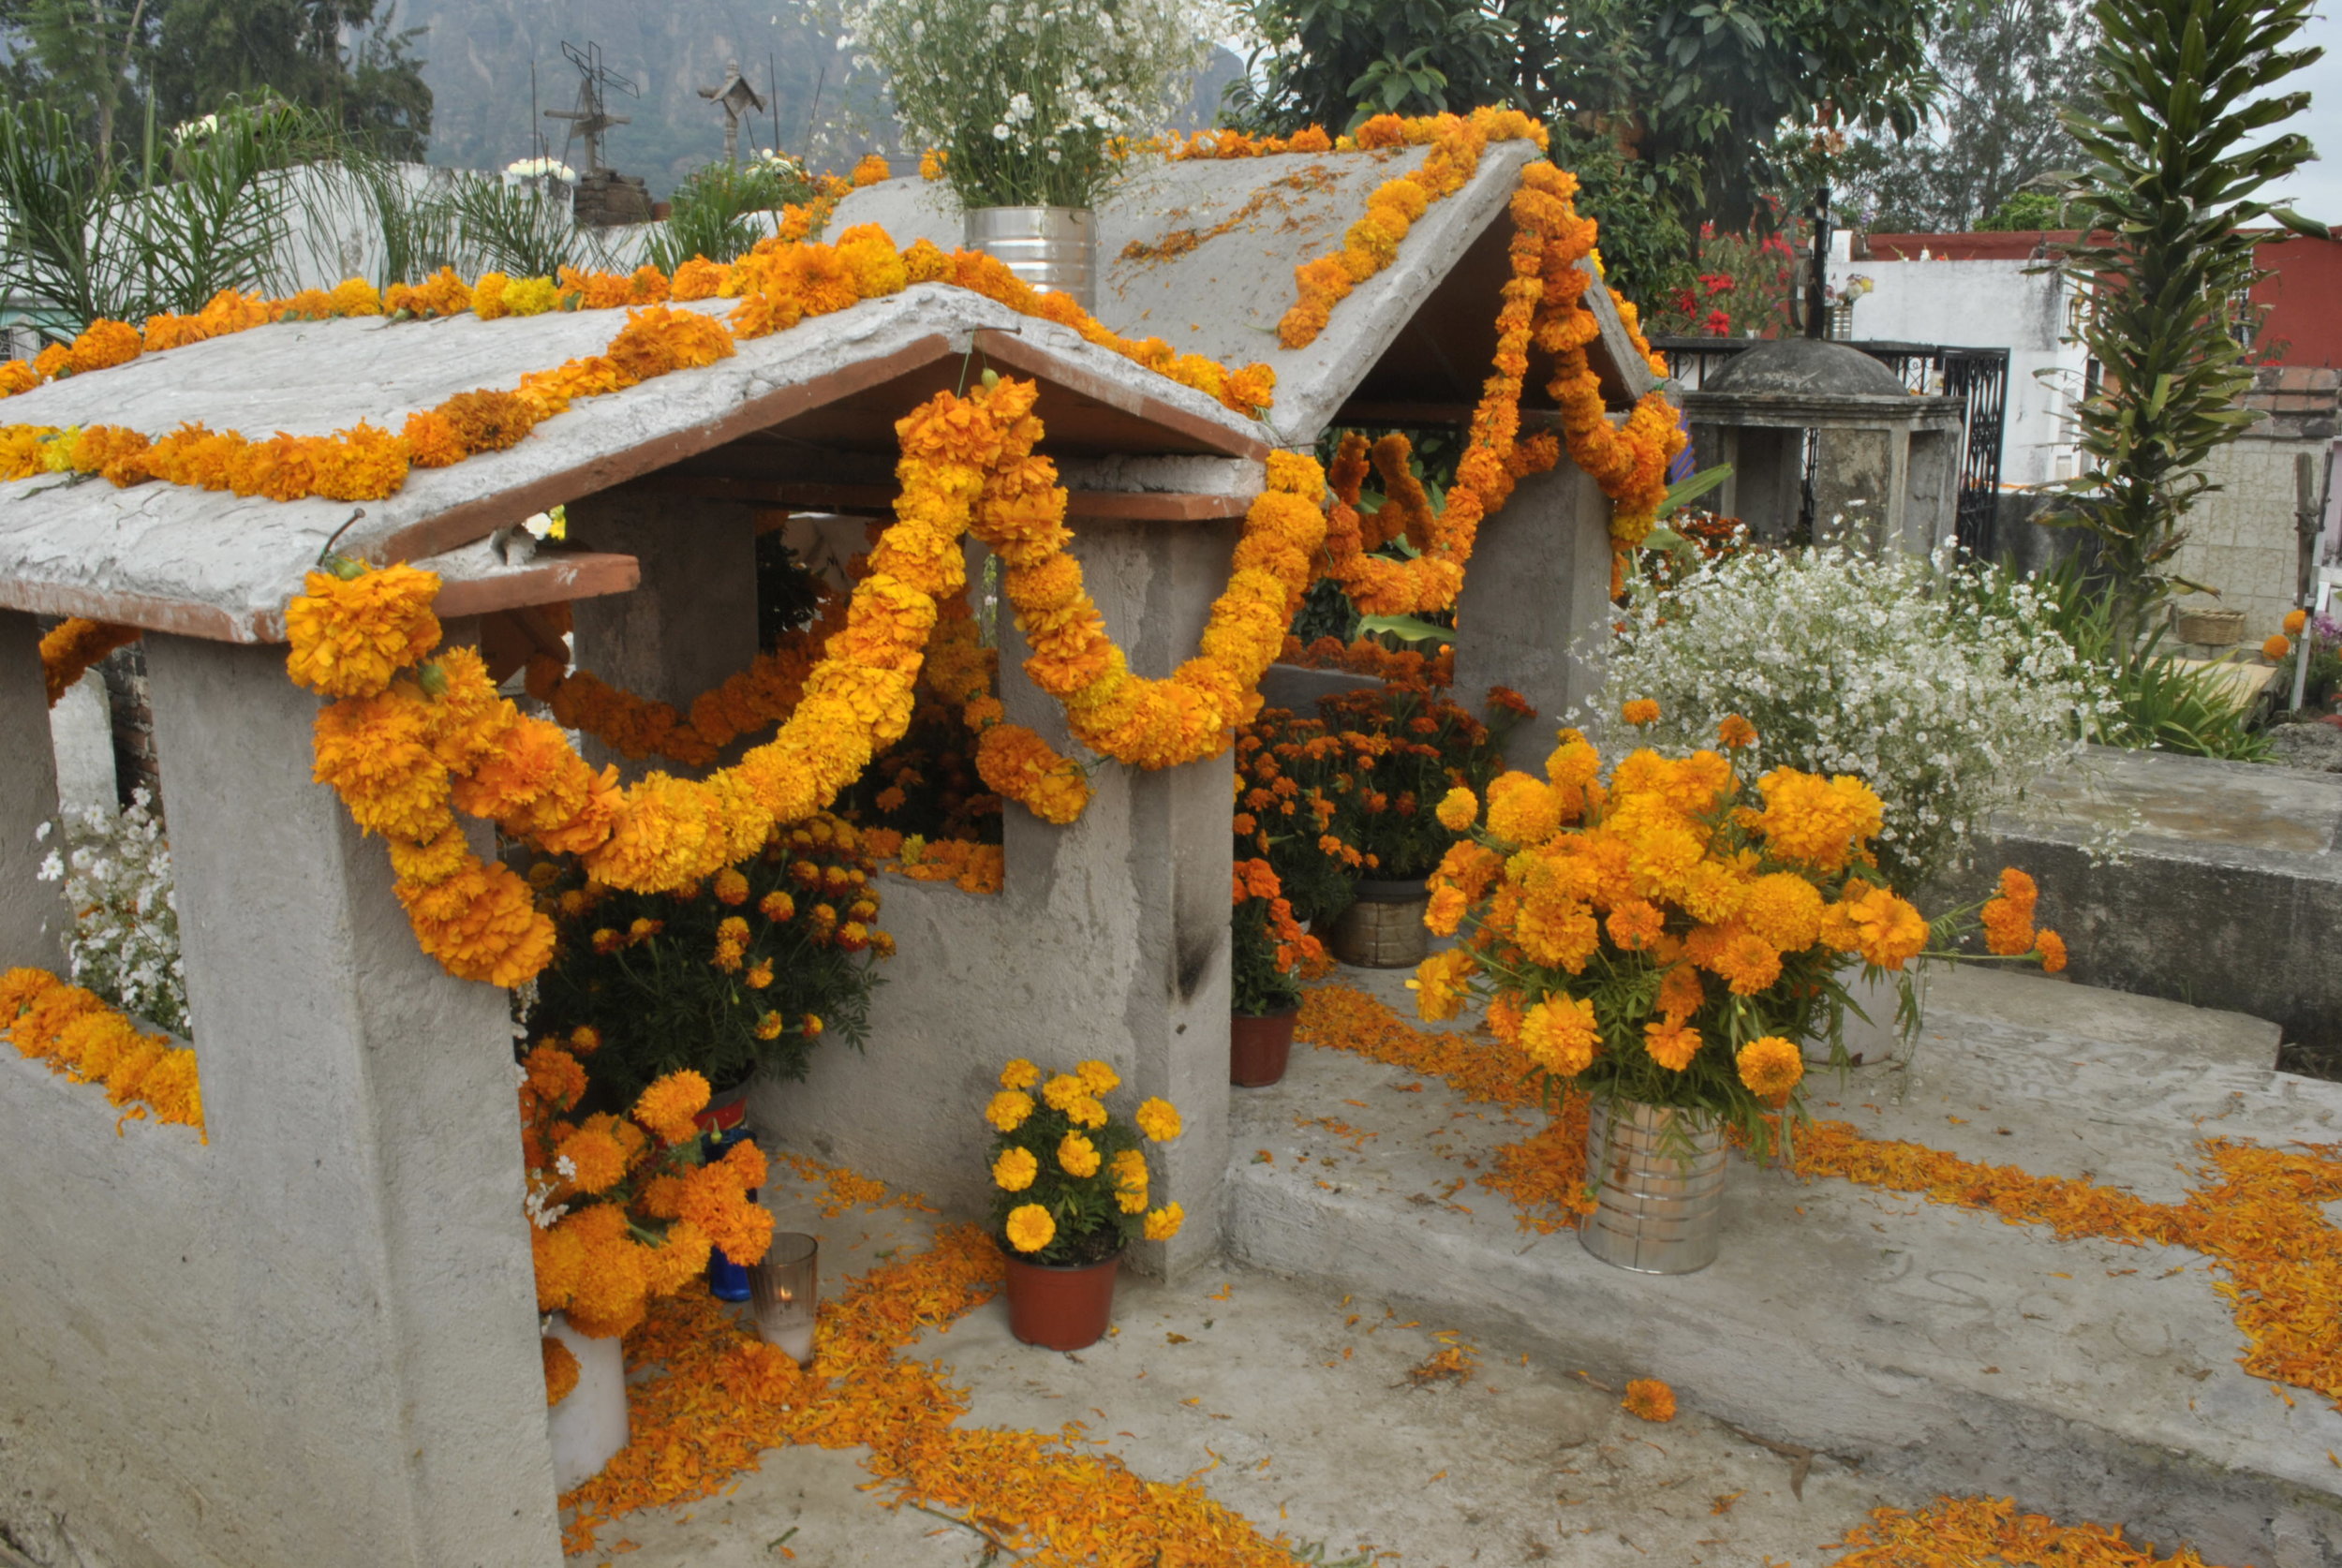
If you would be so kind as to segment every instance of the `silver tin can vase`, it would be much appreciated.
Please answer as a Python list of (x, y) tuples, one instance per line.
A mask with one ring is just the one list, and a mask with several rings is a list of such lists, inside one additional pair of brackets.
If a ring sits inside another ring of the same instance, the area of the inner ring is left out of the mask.
[(1096, 220), (1091, 210), (1058, 207), (991, 207), (968, 210), (965, 214), (965, 242), (969, 249), (988, 255), (1004, 263), (1014, 275), (1036, 289), (1067, 292), (1087, 311), (1094, 311), (1098, 273)]
[(1354, 902), (1332, 922), (1326, 942), (1337, 961), (1357, 968), (1406, 969), (1417, 966), (1430, 952), (1430, 934), (1424, 923), (1430, 895), (1424, 880), (1366, 880), (1357, 883)]
[(1631, 1271), (1668, 1275), (1692, 1273), (1710, 1265), (1718, 1255), (1727, 1155), (1723, 1125), (1715, 1117), (1688, 1110), (1596, 1098), (1590, 1108), (1588, 1133), (1589, 1177), (1596, 1186), (1596, 1209), (1579, 1222), (1579, 1235), (1585, 1250), (1603, 1262)]

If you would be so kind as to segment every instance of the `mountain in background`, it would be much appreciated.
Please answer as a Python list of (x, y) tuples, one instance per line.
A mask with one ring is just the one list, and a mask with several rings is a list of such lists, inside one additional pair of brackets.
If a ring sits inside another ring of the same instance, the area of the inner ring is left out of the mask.
[[(548, 136), (552, 155), (564, 156), (566, 126), (541, 118), (543, 111), (575, 107), (580, 73), (562, 54), (561, 44), (599, 44), (606, 68), (633, 81), (641, 95), (607, 94), (607, 111), (632, 119), (608, 134), (603, 155), (614, 168), (647, 179), (654, 196), (664, 198), (684, 174), (721, 155), (723, 115), (697, 89), (720, 83), (728, 61), (737, 59), (743, 76), (769, 99), (767, 111), (743, 128), (743, 148), (778, 145), (821, 168), (843, 171), (867, 151), (893, 153), (891, 122), (866, 84), (847, 81), (848, 62), (805, 7), (766, 0), (556, 0), (551, 5), (516, 0), (404, 0), (397, 24), (428, 29), (416, 44), (434, 99), (429, 161), (445, 166), (493, 170), (535, 153), (534, 130)], [(1185, 129), (1210, 123), (1223, 86), (1241, 72), (1240, 61), (1223, 48), (1198, 77), (1178, 126)], [(570, 149), (567, 162), (580, 163), (583, 146)]]

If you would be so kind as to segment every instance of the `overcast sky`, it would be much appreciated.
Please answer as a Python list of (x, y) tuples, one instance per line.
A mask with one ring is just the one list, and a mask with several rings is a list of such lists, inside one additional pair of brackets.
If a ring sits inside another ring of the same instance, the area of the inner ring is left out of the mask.
[(2283, 127), (2307, 134), (2322, 156), (2274, 188), (2276, 192), (2292, 197), (2291, 204), (2305, 214), (2342, 229), (2342, 0), (2325, 0), (2321, 15), (2312, 20), (2300, 36), (2302, 43), (2324, 47), (2325, 56), (2302, 74), (2299, 81), (2314, 95), (2309, 109)]

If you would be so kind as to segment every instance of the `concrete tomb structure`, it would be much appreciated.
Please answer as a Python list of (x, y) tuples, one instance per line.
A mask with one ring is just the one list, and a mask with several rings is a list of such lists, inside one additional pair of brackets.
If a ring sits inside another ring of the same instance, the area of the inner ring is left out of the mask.
[(1964, 417), (1960, 398), (1912, 395), (1894, 373), (1870, 356), (1838, 342), (1801, 337), (1780, 339), (1737, 356), (1682, 398), (1699, 467), (1730, 463), (1734, 471), (1717, 493), (1716, 510), (1743, 520), (1757, 539), (1781, 543), (1808, 529), (1815, 543), (1841, 542), (1872, 554), (1890, 547), (1924, 555), (1954, 538)]
[[(0, 699), (12, 736), (48, 735), (35, 617), (75, 614), (142, 627), (208, 1128), (117, 1123), (98, 1091), (0, 1050), (0, 1530), (45, 1561), (179, 1568), (310, 1568), (325, 1562), (555, 1568), (558, 1546), (505, 997), (425, 958), (393, 895), (389, 859), (310, 772), (317, 700), (286, 678), (283, 612), (323, 548), (437, 570), (449, 640), (527, 643), (535, 607), (573, 603), (575, 663), (643, 696), (689, 703), (754, 654), (753, 537), (789, 511), (882, 516), (893, 497), (894, 421), (986, 367), (1034, 379), (1089, 589), (1138, 673), (1161, 677), (1192, 656), (1271, 449), (1312, 444), (1330, 423), (1462, 423), (1487, 373), (1522, 146), (1498, 143), (1302, 351), (1276, 345), (1296, 262), (1335, 247), (1376, 185), (1419, 163), (1424, 150), (1174, 165), (1134, 178), (1100, 214), (1110, 259), (1100, 315), (1116, 331), (1279, 371), (1277, 407), (1257, 423), (1058, 327), (952, 288), (926, 284), (740, 345), (735, 357), (578, 403), (511, 450), (410, 475), (397, 496), (359, 508), (51, 476), (0, 485)], [(901, 945), (874, 1000), (869, 1048), (817, 1053), (809, 1083), (759, 1085), (751, 1119), (777, 1143), (838, 1159), (964, 1211), (983, 1190), (981, 1103), (1005, 1058), (1100, 1058), (1186, 1116), (1155, 1191), (1187, 1209), (1186, 1232), (1141, 1261), (1176, 1275), (1218, 1250), (1227, 1158), (1229, 760), (1226, 756), (1160, 774), (1104, 766), (1088, 813), (1065, 829), (1009, 811), (1001, 895), (890, 879), (882, 921)], [(583, 311), (502, 319), (288, 321), (168, 351), (9, 398), (10, 422), (323, 435), (367, 420), (394, 430), (410, 411), (604, 349), (623, 318)], [(1609, 504), (1566, 460), (1484, 524), (1462, 607), (1461, 684), (1510, 684), (1552, 714), (1579, 691), (1565, 651), (1604, 623)], [(66, 909), (34, 875), (59, 789), (49, 746), (0, 752), (0, 966), (60, 967)], [(899, 182), (857, 193), (833, 221), (956, 239), (937, 187)], [(1068, 747), (1061, 715), (1025, 677), (1014, 630), (1003, 626), (999, 691), (1011, 717)], [(1598, 289), (1608, 401), (1623, 412), (1652, 380)], [(553, 503), (569, 505), (571, 542), (532, 554), (512, 527)]]

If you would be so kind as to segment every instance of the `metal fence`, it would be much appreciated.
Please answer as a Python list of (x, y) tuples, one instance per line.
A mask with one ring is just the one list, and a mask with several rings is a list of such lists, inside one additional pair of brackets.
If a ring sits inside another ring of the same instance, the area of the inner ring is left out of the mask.
[[(2008, 349), (1854, 340), (1845, 344), (1886, 364), (1914, 394), (1958, 396), (1964, 404), (1964, 430), (1957, 509), (1957, 537), (1964, 549), (1989, 555), (1994, 546), (1994, 521), (2000, 483), (2009, 359)], [(1704, 337), (1659, 337), (1652, 342), (1668, 359), (1670, 374), (1687, 392), (1699, 390), (1708, 375), (1767, 339)], [(1811, 496), (1818, 442), (1807, 440), (1804, 493)]]

